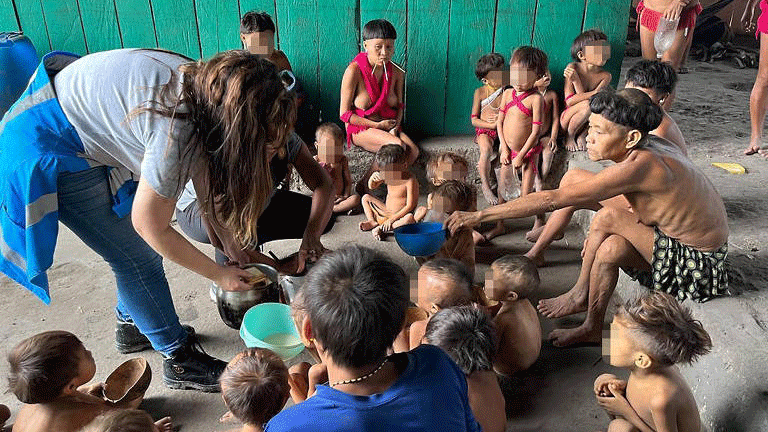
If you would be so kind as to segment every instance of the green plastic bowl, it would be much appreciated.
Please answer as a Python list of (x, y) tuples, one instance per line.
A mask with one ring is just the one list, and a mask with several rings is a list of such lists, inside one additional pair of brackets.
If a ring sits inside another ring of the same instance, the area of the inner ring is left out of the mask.
[(250, 348), (257, 347), (269, 349), (276, 353), (284, 360), (291, 359), (303, 351), (304, 347), (291, 315), (290, 306), (280, 303), (263, 303), (251, 307), (245, 314), (240, 329), (240, 335), (246, 346)]

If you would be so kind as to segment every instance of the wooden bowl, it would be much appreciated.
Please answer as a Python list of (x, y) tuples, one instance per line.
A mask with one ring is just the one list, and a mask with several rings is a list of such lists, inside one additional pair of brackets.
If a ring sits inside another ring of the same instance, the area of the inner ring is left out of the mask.
[(134, 400), (143, 397), (150, 384), (152, 375), (150, 366), (144, 358), (134, 358), (123, 363), (110, 374), (105, 381), (103, 389), (103, 395), (106, 400), (115, 404)]

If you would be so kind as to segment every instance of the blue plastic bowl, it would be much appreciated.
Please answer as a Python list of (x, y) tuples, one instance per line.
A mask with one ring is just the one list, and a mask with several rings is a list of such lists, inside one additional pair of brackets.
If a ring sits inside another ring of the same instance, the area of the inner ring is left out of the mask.
[(253, 306), (245, 314), (240, 329), (240, 335), (246, 346), (250, 348), (257, 347), (269, 349), (276, 353), (284, 360), (291, 359), (303, 351), (304, 347), (291, 315), (290, 306), (280, 303), (264, 303)]
[(440, 222), (422, 222), (420, 223), (405, 225), (395, 229), (394, 233), (396, 241), (402, 250), (409, 255), (414, 256), (429, 256), (438, 252), (444, 243), (447, 237), (447, 231)]

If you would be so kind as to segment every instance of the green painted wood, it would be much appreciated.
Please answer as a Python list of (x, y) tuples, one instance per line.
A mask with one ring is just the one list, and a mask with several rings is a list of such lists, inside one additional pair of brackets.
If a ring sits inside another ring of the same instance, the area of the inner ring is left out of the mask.
[(533, 44), (546, 52), (549, 58), (549, 68), (553, 77), (550, 87), (561, 92), (564, 84), (563, 72), (567, 64), (571, 62), (570, 49), (574, 38), (581, 33), (585, 7), (585, 0), (571, 0), (567, 4), (557, 0), (539, 0), (536, 15), (533, 40)]
[(124, 48), (154, 48), (158, 46), (152, 13), (149, 0), (114, 0), (117, 13), (118, 22)]
[(193, 0), (159, 0), (151, 2), (154, 18), (159, 47), (183, 54), (194, 59), (201, 58), (201, 53)]
[(103, 51), (122, 47), (116, 14), (113, 0), (89, 0), (79, 2), (83, 28), (89, 52)]
[[(318, 4), (316, 0), (278, 0), (276, 6), (277, 26), (281, 29), (280, 48), (286, 55), (291, 63), (295, 75), (301, 82), (307, 97), (305, 101), (305, 106), (302, 110), (309, 117), (316, 120), (319, 116), (321, 96), (320, 91), (318, 49)], [(324, 41), (329, 44), (335, 44), (332, 40)], [(328, 93), (322, 97), (331, 97)], [(334, 93), (339, 92), (338, 87)]]
[(59, 50), (71, 52), (81, 55), (87, 54), (87, 49), (77, 2), (70, 0), (42, 0), (41, 2), (47, 28), (51, 45), (54, 50)]
[(410, 0), (408, 6), (407, 57), (408, 69), (406, 79), (407, 90), (405, 123), (409, 130), (425, 135), (439, 135), (444, 133), (446, 94), (445, 80), (448, 45), (448, 25), (449, 5), (447, 1), (433, 0)]
[(562, 89), (562, 71), (570, 60), (570, 46), (574, 37), (587, 28), (599, 28), (608, 35), (612, 46), (612, 59), (606, 66), (614, 76), (614, 86), (619, 80), (630, 0), (574, 0), (566, 4), (561, 0), (338, 0), (333, 2), (321, 0), (0, 0), (0, 30), (20, 28), (32, 41), (41, 55), (52, 49), (82, 53), (120, 47), (161, 47), (196, 58), (239, 47), (239, 16), (250, 10), (261, 10), (270, 14), (276, 22), (278, 47), (285, 51), (307, 93), (308, 115), (325, 120), (337, 120), (340, 81), (344, 70), (356, 53), (361, 51), (361, 25), (372, 19), (385, 18), (394, 24), (398, 32), (394, 60), (406, 68), (406, 128), (415, 135), (435, 135), (447, 133), (471, 133), (468, 115), (472, 92), (479, 84), (474, 75), (474, 64), (481, 55), (493, 50), (502, 54), (508, 61), (512, 50), (525, 43), (541, 47), (549, 55), (554, 89)]
[(338, 0), (324, 4), (318, 11), (318, 21), (324, 23), (319, 29), (318, 40), (327, 42), (318, 44), (319, 72), (319, 92), (322, 96), (320, 100), (320, 121), (339, 121), (339, 112), (341, 80), (346, 68), (358, 51), (358, 30), (355, 23), (357, 12), (357, 0)]
[(495, 21), (495, 29), (494, 51), (502, 55), (508, 64), (512, 52), (517, 46), (528, 45), (532, 44), (532, 39), (537, 0), (498, 0), (497, 5), (497, 11)]
[(360, 0), (360, 34), (358, 46), (359, 53), (362, 51), (362, 27), (368, 22), (375, 19), (385, 19), (391, 22), (394, 26), (398, 35), (395, 45), (395, 53), (392, 60), (407, 70), (407, 34), (406, 30), (407, 16), (406, 0)]
[(198, 29), (203, 58), (209, 58), (219, 52), (232, 49), (238, 49), (242, 47), (239, 37), (239, 6), (236, 0), (196, 0), (195, 3)]
[(496, 6), (496, 0), (452, 0), (450, 12), (450, 23), (448, 43), (448, 56), (446, 81), (449, 95), (446, 102), (445, 119), (445, 134), (452, 134), (469, 133), (473, 131), (470, 121), (471, 105), (475, 89), (482, 84), (477, 80), (474, 71), (477, 60), (483, 55), (492, 51), (493, 41), (493, 18)]
[(16, 9), (21, 27), (21, 31), (31, 40), (35, 47), (39, 57), (52, 50), (46, 27), (41, 3), (37, 0), (16, 0)]
[(588, 0), (586, 8), (584, 23), (584, 29), (596, 28), (601, 30), (607, 35), (611, 45), (611, 57), (604, 67), (612, 73), (612, 85), (616, 87), (620, 79), (621, 65), (624, 55), (624, 51), (628, 28), (627, 23), (629, 19), (631, 1), (603, 0)]
[[(282, 49), (280, 46), (280, 28), (276, 11), (276, 0), (240, 0), (239, 4), (240, 16), (241, 16), (250, 11), (260, 11), (268, 13), (272, 18), (276, 26), (275, 42), (278, 49)], [(241, 42), (239, 46), (243, 46)], [(238, 27), (239, 29), (239, 22)]]
[(0, 32), (5, 32), (18, 31), (19, 27), (14, 8), (13, 4), (13, 0), (0, 0)]

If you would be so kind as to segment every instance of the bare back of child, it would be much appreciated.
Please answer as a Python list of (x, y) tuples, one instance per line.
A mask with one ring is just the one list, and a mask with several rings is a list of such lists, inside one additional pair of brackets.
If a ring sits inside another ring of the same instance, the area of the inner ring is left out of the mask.
[(87, 425), (108, 409), (102, 401), (93, 396), (93, 401), (87, 401), (82, 398), (65, 398), (49, 404), (42, 404), (26, 405), (21, 409), (13, 426), (12, 432), (76, 432)]
[(526, 257), (507, 255), (493, 262), (489, 276), (486, 280), (485, 293), (489, 300), (500, 302), (501, 306), (493, 320), (498, 332), (500, 341), (494, 368), (498, 373), (508, 376), (527, 369), (538, 359), (541, 348), (542, 332), (537, 312), (526, 296), (538, 288), (539, 282), (538, 272), (532, 261)]
[(24, 405), (20, 411), (13, 427), (13, 432), (75, 432), (87, 425), (103, 412), (123, 408), (135, 408), (142, 398), (117, 404), (107, 403), (103, 396), (103, 383), (87, 385), (95, 375), (96, 366), (92, 355), (75, 335), (64, 331), (47, 331), (33, 336), (19, 343), (8, 356), (10, 365), (9, 384), (10, 389)]
[(617, 311), (610, 328), (610, 365), (630, 369), (630, 375), (625, 382), (614, 375), (606, 374), (599, 376), (595, 382), (594, 389), (598, 404), (605, 409), (611, 420), (608, 431), (699, 432), (705, 430), (701, 421), (698, 408), (691, 389), (675, 365), (677, 363), (690, 363), (711, 349), (711, 339), (699, 322), (693, 319), (690, 311), (679, 304), (671, 295), (658, 291), (654, 291), (647, 295), (629, 302)]
[(500, 388), (497, 377), (493, 370), (493, 360), (497, 343), (496, 330), (491, 320), (483, 309), (477, 306), (460, 306), (440, 310), (428, 322), (424, 338), (425, 342), (440, 347), (454, 360), (466, 376), (469, 402), (475, 417), (485, 432), (504, 432), (507, 426), (504, 397)]
[(570, 151), (582, 151), (586, 149), (585, 130), (590, 111), (589, 106), (589, 98), (611, 82), (611, 74), (602, 68), (610, 57), (610, 48), (606, 35), (598, 30), (591, 29), (584, 32), (576, 37), (571, 48), (571, 55), (574, 61), (567, 66), (564, 72), (565, 81), (564, 92), (566, 106), (560, 117), (561, 127), (567, 132), (566, 149)]

